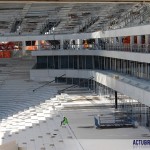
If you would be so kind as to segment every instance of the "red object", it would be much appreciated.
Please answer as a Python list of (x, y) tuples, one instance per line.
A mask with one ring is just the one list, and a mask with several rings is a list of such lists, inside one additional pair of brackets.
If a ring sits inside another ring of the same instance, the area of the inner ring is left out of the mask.
[(0, 58), (3, 58), (3, 51), (0, 51)]
[(10, 50), (7, 50), (3, 51), (3, 58), (11, 58), (11, 51)]
[(7, 42), (9, 43), (0, 43), (0, 50), (14, 50), (15, 46), (16, 45), (12, 42)]
[(123, 39), (123, 43), (126, 44), (130, 44), (130, 36), (125, 37)]

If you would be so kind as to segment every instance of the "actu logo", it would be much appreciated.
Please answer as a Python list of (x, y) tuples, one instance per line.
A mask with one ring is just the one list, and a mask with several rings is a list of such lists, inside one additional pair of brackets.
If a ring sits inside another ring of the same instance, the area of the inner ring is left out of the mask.
[(149, 145), (150, 147), (150, 140), (146, 140), (145, 139), (141, 140), (133, 140), (133, 147), (134, 145), (137, 146), (139, 145), (142, 146), (140, 145), (145, 146)]

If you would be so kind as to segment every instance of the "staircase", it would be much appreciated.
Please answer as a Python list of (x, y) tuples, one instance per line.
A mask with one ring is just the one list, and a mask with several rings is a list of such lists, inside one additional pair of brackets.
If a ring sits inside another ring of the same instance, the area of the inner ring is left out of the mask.
[[(27, 80), (19, 79), (14, 79), (12, 80), (7, 80), (0, 90), (0, 137), (0, 144), (4, 144), (15, 140), (19, 147), (25, 150), (51, 150), (55, 149), (70, 150), (70, 145), (72, 150), (81, 150), (78, 142), (75, 138), (72, 132), (68, 126), (60, 127), (60, 123), (62, 119), (62, 115), (58, 111), (63, 108), (63, 107), (59, 101), (55, 97), (58, 89), (66, 87), (64, 84), (54, 84), (51, 86), (48, 85), (41, 88), (35, 92), (32, 90), (44, 83), (39, 83)], [(64, 140), (72, 140), (71, 145)]]
[(0, 59), (0, 81), (3, 82), (8, 79), (24, 78), (29, 79), (29, 73), (30, 69), (34, 66), (35, 62), (35, 58), (29, 59), (31, 58), (12, 58), (8, 59)]
[(79, 31), (77, 32), (87, 32), (89, 28), (99, 20), (99, 16), (95, 17), (92, 17), (88, 19), (87, 18), (87, 22), (86, 20), (82, 25), (79, 26)]
[(149, 14), (149, 12), (150, 8), (148, 4), (142, 4), (140, 3), (138, 4), (133, 7), (128, 11), (120, 16), (120, 18), (114, 18), (107, 23), (104, 27), (103, 30), (115, 29), (120, 28), (131, 26), (133, 26), (139, 24), (143, 21), (144, 21), (144, 16), (148, 14)]

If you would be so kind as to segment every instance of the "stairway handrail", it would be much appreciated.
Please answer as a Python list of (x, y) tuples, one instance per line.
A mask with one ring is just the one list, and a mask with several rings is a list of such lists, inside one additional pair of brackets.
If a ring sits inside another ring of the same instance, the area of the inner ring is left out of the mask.
[[(37, 89), (38, 89), (45, 86), (46, 85), (47, 85), (55, 81), (55, 79), (53, 80), (48, 82), (43, 85), (38, 87), (33, 90), (34, 93)], [(67, 74), (64, 74), (58, 77), (55, 78), (59, 78), (65, 76)]]

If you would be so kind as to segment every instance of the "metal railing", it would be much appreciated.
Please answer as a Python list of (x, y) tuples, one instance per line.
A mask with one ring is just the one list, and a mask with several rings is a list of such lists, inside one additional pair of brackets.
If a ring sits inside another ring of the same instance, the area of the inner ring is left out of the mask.
[(102, 45), (102, 49), (105, 50), (121, 51), (132, 52), (146, 53), (150, 53), (150, 45), (148, 44), (140, 44), (142, 45), (136, 44), (104, 44), (106, 45)]
[[(55, 81), (55, 79), (53, 80), (48, 82), (43, 85), (38, 87), (33, 90), (33, 92), (34, 92), (39, 89)], [(55, 78), (60, 78), (66, 75), (67, 74), (64, 74), (58, 77)]]
[[(57, 45), (47, 45), (37, 46), (39, 50), (103, 50), (118, 51), (133, 52), (146, 53), (150, 53), (150, 44), (139, 44), (141, 45), (137, 44), (114, 44), (105, 43), (101, 44), (79, 44), (81, 45), (77, 44)], [(35, 50), (37, 50), (36, 48)]]
[[(145, 53), (150, 53), (150, 44), (118, 44), (114, 44), (106, 43), (98, 44), (92, 43), (94, 44), (67, 44), (59, 45), (61, 44), (47, 45), (35, 45), (28, 48), (28, 46), (25, 47), (21, 46), (20, 45), (19, 49), (6, 49), (12, 52), (12, 57), (15, 57), (23, 55), (31, 55), (31, 51), (39, 51), (48, 50), (46, 51), (55, 50), (100, 50), (115, 51), (128, 52)], [(0, 48), (0, 51), (6, 50)]]

